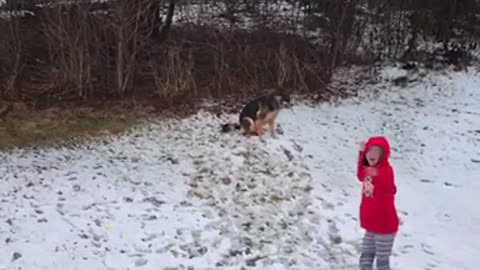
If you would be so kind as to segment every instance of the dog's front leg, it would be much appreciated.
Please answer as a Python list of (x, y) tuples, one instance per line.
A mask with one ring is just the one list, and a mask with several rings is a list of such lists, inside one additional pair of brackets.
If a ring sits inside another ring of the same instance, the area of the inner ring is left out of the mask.
[(274, 138), (278, 137), (276, 135), (276, 123), (275, 119), (271, 119), (268, 124), (269, 126), (270, 132), (272, 137)]
[(264, 123), (261, 121), (256, 121), (255, 124), (255, 130), (257, 134), (260, 138), (264, 135)]

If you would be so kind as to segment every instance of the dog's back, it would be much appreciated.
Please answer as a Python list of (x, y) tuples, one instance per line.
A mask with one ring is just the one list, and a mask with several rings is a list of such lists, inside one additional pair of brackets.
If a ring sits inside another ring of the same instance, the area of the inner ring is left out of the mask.
[(280, 110), (281, 106), (282, 97), (275, 95), (266, 95), (255, 99), (249, 102), (243, 109), (240, 113), (239, 118), (239, 122), (240, 124), (245, 117), (249, 117), (252, 121), (256, 121), (258, 118), (262, 118), (266, 113), (270, 112), (274, 112)]
[(259, 124), (270, 122), (274, 122), (276, 117), (282, 106), (283, 101), (289, 102), (290, 100), (289, 96), (271, 94), (269, 95), (264, 95), (252, 100), (246, 104), (242, 110), (239, 115), (238, 124), (225, 124), (221, 127), (223, 132), (228, 132), (234, 130), (243, 129), (247, 133), (256, 133)]

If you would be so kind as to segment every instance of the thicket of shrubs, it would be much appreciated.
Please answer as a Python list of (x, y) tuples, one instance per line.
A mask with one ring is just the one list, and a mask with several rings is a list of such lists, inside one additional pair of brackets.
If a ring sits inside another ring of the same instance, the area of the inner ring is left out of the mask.
[(340, 65), (354, 63), (370, 63), (385, 58), (430, 61), (437, 56), (452, 64), (467, 63), (470, 51), (475, 49), (480, 26), (480, 6), (477, 0), (207, 0), (198, 1), (176, 0), (114, 0), (99, 2), (80, 0), (63, 1), (29, 0), (18, 1), (8, 0), (0, 9), (0, 97), (7, 99), (87, 99), (102, 96), (156, 95), (169, 100), (188, 97), (242, 95), (265, 88), (276, 87), (297, 91), (317, 91), (325, 86), (335, 68)]

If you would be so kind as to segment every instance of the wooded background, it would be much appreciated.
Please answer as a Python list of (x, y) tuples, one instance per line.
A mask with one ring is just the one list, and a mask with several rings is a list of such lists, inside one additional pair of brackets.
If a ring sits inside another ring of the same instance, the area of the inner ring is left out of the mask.
[(134, 0), (86, 1), (7, 0), (0, 8), (0, 97), (7, 99), (35, 100), (40, 99), (70, 100), (103, 97), (125, 97), (135, 95), (152, 95), (170, 100), (181, 98), (216, 97), (251, 93), (263, 88), (276, 87), (298, 92), (317, 91), (325, 86), (334, 70), (340, 66), (354, 64), (370, 64), (388, 59), (399, 61), (415, 60), (431, 65), (435, 62), (458, 65), (468, 63), (476, 46), (480, 28), (479, 0), (293, 0), (206, 0), (198, 1), (176, 0)]

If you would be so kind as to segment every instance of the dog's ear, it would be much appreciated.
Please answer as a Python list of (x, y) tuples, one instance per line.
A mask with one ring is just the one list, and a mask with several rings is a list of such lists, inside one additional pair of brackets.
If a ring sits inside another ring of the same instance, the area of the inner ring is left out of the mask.
[(283, 97), (280, 95), (277, 95), (273, 96), (273, 97), (276, 103), (281, 104), (283, 101)]
[(275, 89), (274, 94), (276, 96), (280, 96), (281, 98), (281, 102), (290, 103), (291, 101), (290, 95), (288, 90), (284, 87), (277, 86)]
[(291, 103), (291, 99), (289, 94), (283, 93), (279, 94), (275, 96), (276, 101), (280, 104), (289, 104)]

